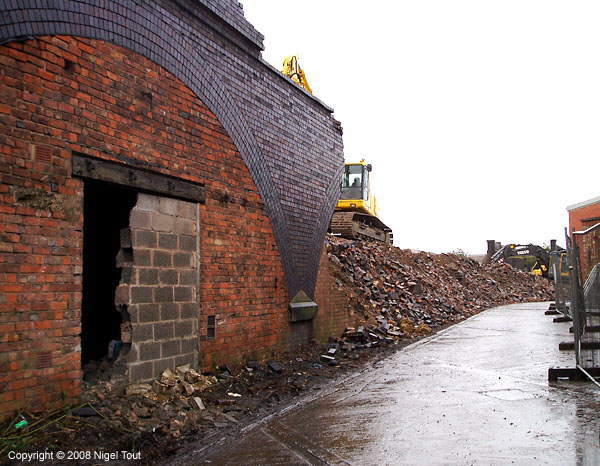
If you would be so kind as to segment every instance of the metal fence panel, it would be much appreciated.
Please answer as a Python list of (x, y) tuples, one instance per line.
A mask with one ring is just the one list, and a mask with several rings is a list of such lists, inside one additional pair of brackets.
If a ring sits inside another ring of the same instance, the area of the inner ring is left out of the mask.
[[(600, 317), (600, 263), (587, 263), (584, 271), (581, 270), (579, 244), (585, 245), (591, 236), (595, 237), (598, 230), (597, 226), (582, 232), (575, 232), (577, 239), (567, 237), (569, 267), (570, 297), (569, 307), (573, 323), (576, 362), (577, 366), (583, 369), (600, 368)], [(582, 275), (588, 277), (582, 286)]]
[(585, 368), (600, 367), (600, 332), (596, 331), (600, 329), (600, 265), (596, 264), (591, 270), (583, 287), (585, 318), (580, 340), (582, 343), (580, 353), (580, 365)]
[(567, 252), (552, 252), (550, 258), (550, 271), (555, 284), (555, 301), (557, 310), (565, 315), (572, 317), (570, 307), (571, 293), (570, 272)]

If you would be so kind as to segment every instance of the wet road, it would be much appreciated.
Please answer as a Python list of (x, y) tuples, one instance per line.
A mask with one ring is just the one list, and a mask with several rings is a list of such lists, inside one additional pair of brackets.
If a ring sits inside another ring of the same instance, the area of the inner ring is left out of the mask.
[(179, 464), (250, 464), (254, 465), (295, 464), (419, 465), (424, 464), (519, 464), (600, 465), (599, 428), (600, 391), (591, 384), (583, 382), (547, 383), (548, 366), (573, 366), (573, 352), (559, 352), (558, 343), (569, 338), (569, 323), (552, 323), (552, 317), (543, 315), (548, 305), (540, 303), (506, 306), (489, 310), (439, 334), (408, 347), (300, 407), (292, 409), (248, 431), (238, 439), (220, 447), (212, 447), (200, 452), (191, 451), (179, 459)]

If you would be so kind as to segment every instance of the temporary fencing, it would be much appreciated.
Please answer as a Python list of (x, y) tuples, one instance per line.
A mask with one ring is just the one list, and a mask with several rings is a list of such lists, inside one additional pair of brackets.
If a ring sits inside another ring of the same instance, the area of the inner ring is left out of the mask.
[[(586, 261), (585, 282), (583, 279), (585, 275), (582, 274), (580, 244), (587, 245), (594, 244), (598, 245), (598, 241), (592, 241), (600, 231), (600, 223), (582, 232), (574, 232), (571, 238), (567, 237), (568, 280), (570, 284), (568, 297), (564, 298), (566, 310), (573, 321), (573, 330), (575, 350), (576, 367), (597, 384), (599, 384), (590, 373), (596, 375), (600, 367), (600, 265), (596, 259), (594, 265)], [(583, 256), (587, 259), (599, 257), (599, 251), (591, 251), (586, 249)], [(562, 276), (559, 266), (559, 277)], [(562, 292), (557, 290), (558, 296)]]

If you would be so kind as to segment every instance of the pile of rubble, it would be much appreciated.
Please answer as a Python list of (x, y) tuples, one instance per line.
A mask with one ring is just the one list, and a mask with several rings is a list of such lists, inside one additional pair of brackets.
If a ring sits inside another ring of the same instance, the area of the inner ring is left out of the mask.
[(507, 264), (495, 263), (483, 266), (464, 255), (414, 252), (375, 242), (355, 241), (329, 236), (327, 240), (327, 251), (338, 289), (351, 298), (349, 306), (358, 315), (362, 324), (356, 328), (348, 328), (340, 342), (343, 347), (355, 345), (373, 346), (382, 342), (389, 343), (405, 338), (426, 335), (436, 328), (465, 318), (487, 308), (497, 305), (528, 301), (541, 301), (553, 299), (553, 288), (548, 280), (518, 270)]
[[(340, 353), (335, 364), (326, 364), (319, 358), (324, 349), (319, 345), (312, 344), (289, 353), (279, 354), (279, 360), (249, 361), (242, 367), (231, 368), (224, 366), (217, 367), (212, 374), (202, 374), (187, 365), (165, 370), (158, 379), (147, 383), (129, 383), (124, 376), (113, 373), (109, 379), (84, 382), (82, 403), (78, 406), (56, 411), (41, 413), (22, 412), (18, 417), (26, 427), (12, 420), (0, 426), (0, 430), (10, 434), (10, 438), (18, 433), (24, 445), (31, 449), (47, 449), (56, 450), (97, 448), (104, 451), (143, 450), (145, 461), (151, 463), (173, 453), (185, 442), (203, 439), (211, 443), (225, 430), (237, 429), (263, 415), (269, 414), (283, 402), (288, 401), (310, 389), (319, 390), (322, 384), (338, 376), (341, 368), (352, 369), (358, 368), (361, 360), (370, 359), (376, 354), (372, 351), (356, 351), (348, 358)], [(19, 448), (12, 440), (8, 447)], [(5, 446), (0, 437), (0, 450)]]
[(279, 361), (272, 360), (262, 363), (251, 361), (234, 371), (226, 366), (217, 367), (214, 375), (201, 374), (188, 365), (177, 367), (175, 371), (166, 369), (157, 380), (147, 383), (129, 383), (122, 376), (114, 376), (109, 380), (97, 381), (93, 384), (86, 384), (84, 398), (87, 404), (73, 412), (74, 416), (86, 418), (88, 423), (93, 422), (104, 431), (119, 432), (130, 438), (149, 437), (156, 441), (160, 438), (181, 438), (210, 432), (216, 429), (232, 427), (251, 416), (255, 416), (263, 408), (267, 409), (283, 400), (297, 395), (308, 388), (331, 378), (340, 365), (319, 363), (319, 348), (315, 346)]
[(203, 392), (217, 383), (217, 377), (202, 375), (188, 365), (177, 367), (176, 372), (166, 369), (158, 380), (148, 383), (128, 384), (122, 377), (114, 377), (110, 380), (100, 382), (90, 387), (85, 396), (90, 405), (74, 413), (84, 417), (100, 416), (112, 423), (113, 428), (129, 431), (165, 433), (173, 437), (179, 437), (182, 431), (196, 424), (203, 415), (202, 413), (206, 408), (202, 398)]

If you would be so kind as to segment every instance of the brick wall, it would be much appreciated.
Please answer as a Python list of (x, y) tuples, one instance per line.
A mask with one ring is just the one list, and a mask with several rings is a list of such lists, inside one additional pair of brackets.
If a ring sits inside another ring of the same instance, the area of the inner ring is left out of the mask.
[(129, 228), (122, 231), (122, 246), (125, 250), (131, 248), (131, 262), (124, 262), (121, 266), (130, 268), (129, 273), (124, 274), (117, 290), (117, 305), (125, 306), (130, 319), (131, 335), (130, 350), (124, 357), (127, 363), (129, 381), (145, 380), (157, 377), (167, 368), (174, 370), (176, 366), (186, 364), (197, 367), (198, 361), (198, 329), (199, 309), (197, 296), (199, 282), (198, 269), (199, 265), (198, 204), (149, 194), (139, 194), (137, 203), (131, 211)]
[(244, 16), (242, 4), (236, 0), (197, 0), (211, 10), (240, 33), (257, 47), (263, 48), (263, 36), (259, 32), (255, 30), (251, 23), (246, 20)]
[(575, 235), (574, 238), (580, 250), (579, 257), (580, 255), (580, 266), (582, 283), (585, 283), (593, 267), (600, 262), (600, 229), (594, 229), (585, 234), (579, 235)]
[[(322, 321), (325, 328), (338, 329), (327, 308), (339, 314), (339, 307), (329, 304), (326, 290), (316, 300), (324, 303), (315, 322), (289, 324), (287, 304), (299, 289), (314, 297), (323, 237), (338, 194), (343, 157), (340, 126), (327, 107), (260, 59), (263, 38), (245, 21), (237, 1), (158, 0), (149, 2), (68, 0), (58, 3), (27, 0), (0, 3), (0, 200), (0, 415), (28, 405), (55, 407), (78, 397), (80, 385), (84, 181), (71, 175), (71, 157), (74, 152), (206, 185), (206, 202), (199, 207), (199, 278), (195, 302), (175, 303), (181, 320), (197, 316), (198, 359), (202, 367), (264, 357), (317, 335), (315, 325)], [(132, 265), (130, 275), (123, 273), (118, 301), (131, 308), (132, 327), (152, 324), (152, 338), (132, 336), (131, 363), (140, 368), (158, 370), (165, 340), (155, 338), (155, 329), (172, 321), (163, 316), (171, 306), (137, 302), (130, 293), (141, 284), (143, 267), (154, 268), (150, 266)], [(196, 357), (191, 347), (165, 358)], [(131, 249), (142, 248), (133, 226)]]
[(593, 204), (571, 210), (568, 212), (569, 216), (569, 232), (584, 230), (600, 222), (600, 202), (598, 202)]
[[(131, 51), (100, 41), (62, 36), (38, 38), (0, 46), (1, 79), (0, 84), (0, 224), (0, 413), (30, 405), (54, 407), (78, 396), (81, 375), (80, 356), (83, 182), (71, 176), (71, 154), (75, 152), (205, 184), (207, 201), (200, 208), (200, 281), (198, 299), (200, 354), (204, 365), (239, 360), (242, 354), (265, 355), (285, 345), (289, 329), (287, 318), (288, 293), (280, 254), (263, 201), (243, 159), (220, 122), (182, 82), (157, 65)], [(216, 316), (216, 336), (207, 338), (208, 316)]]
[(340, 336), (346, 327), (355, 325), (357, 318), (349, 304), (348, 296), (343, 293), (338, 289), (332, 267), (329, 261), (325, 244), (321, 254), (315, 296), (316, 301), (319, 306), (319, 310), (314, 322), (314, 338), (320, 342), (326, 342), (329, 336)]

